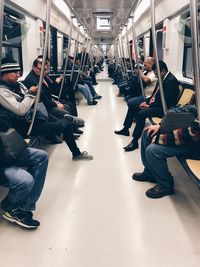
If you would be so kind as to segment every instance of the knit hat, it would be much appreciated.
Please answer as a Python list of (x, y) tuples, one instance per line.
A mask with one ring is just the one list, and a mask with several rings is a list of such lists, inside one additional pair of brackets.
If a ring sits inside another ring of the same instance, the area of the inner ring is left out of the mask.
[(15, 72), (20, 71), (20, 67), (18, 63), (14, 60), (10, 58), (5, 58), (3, 59), (2, 60), (1, 71), (2, 75), (4, 73)]

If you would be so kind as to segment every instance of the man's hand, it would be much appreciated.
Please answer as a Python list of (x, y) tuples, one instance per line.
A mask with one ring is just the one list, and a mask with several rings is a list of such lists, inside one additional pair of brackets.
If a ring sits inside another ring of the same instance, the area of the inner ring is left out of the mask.
[(58, 108), (60, 109), (64, 109), (64, 105), (60, 102), (59, 101), (55, 101), (57, 105)]
[(139, 105), (140, 109), (145, 109), (149, 108), (149, 106), (145, 101), (143, 102)]
[(150, 125), (146, 127), (145, 130), (148, 130), (148, 135), (151, 137), (155, 136), (158, 132), (160, 128), (160, 125)]
[(36, 94), (37, 94), (38, 88), (38, 86), (32, 86), (32, 88), (31, 86), (29, 90)]
[(61, 84), (59, 83), (61, 82), (63, 77), (61, 76), (57, 78), (56, 79), (55, 81), (57, 84)]

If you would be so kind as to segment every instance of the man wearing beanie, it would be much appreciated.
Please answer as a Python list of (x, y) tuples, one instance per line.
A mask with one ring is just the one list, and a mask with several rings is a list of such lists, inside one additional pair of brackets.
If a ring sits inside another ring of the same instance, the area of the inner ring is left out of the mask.
[[(5, 198), (1, 201), (0, 206), (3, 218), (9, 221), (17, 224), (27, 229), (35, 229), (40, 225), (39, 221), (32, 219), (33, 215), (32, 211), (36, 209), (36, 203), (42, 191), (44, 184), (48, 162), (48, 154), (44, 151), (38, 149), (26, 148), (20, 155), (13, 166), (3, 164), (3, 147), (1, 142), (0, 144), (0, 185), (1, 185), (9, 189), (8, 193)], [(13, 83), (10, 81), (16, 81), (20, 75), (20, 68), (18, 64), (12, 60), (6, 59), (2, 61), (0, 88), (0, 95), (3, 91), (4, 96), (1, 100), (0, 105), (0, 132), (6, 132), (12, 125), (12, 119), (7, 111), (7, 107), (9, 107), (11, 112), (18, 112), (18, 114), (22, 114), (27, 111), (34, 101), (35, 95), (38, 89), (34, 87), (31, 88), (24, 98), (21, 105), (12, 105), (12, 99), (11, 94), (8, 88)], [(24, 167), (28, 170), (23, 169)], [(18, 95), (16, 95), (17, 99)]]
[[(20, 85), (21, 84), (16, 82), (20, 75), (18, 70), (19, 65), (14, 67), (15, 61), (9, 61), (6, 59), (2, 59), (2, 68), (0, 86), (0, 105), (5, 109), (11, 113), (10, 118), (12, 122), (12, 126), (21, 134), (25, 137), (28, 130), (30, 121), (26, 121), (27, 112), (29, 112), (34, 102), (37, 90), (37, 87), (33, 86), (28, 90)], [(93, 156), (89, 155), (85, 150), (81, 153), (75, 141), (73, 133), (72, 125), (68, 118), (66, 117), (59, 119), (48, 113), (48, 121), (35, 120), (33, 126), (31, 133), (32, 136), (45, 135), (50, 133), (53, 135), (58, 135), (63, 134), (63, 138), (72, 153), (72, 158), (74, 161), (81, 160), (92, 160)], [(11, 65), (12, 63), (14, 63), (12, 68)], [(16, 67), (17, 69), (13, 69)]]

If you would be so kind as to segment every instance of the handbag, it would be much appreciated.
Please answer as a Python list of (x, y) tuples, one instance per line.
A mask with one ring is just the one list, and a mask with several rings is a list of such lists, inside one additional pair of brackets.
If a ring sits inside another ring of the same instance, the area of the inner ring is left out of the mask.
[(0, 142), (1, 152), (0, 150), (1, 160), (0, 165), (3, 167), (7, 167), (13, 165), (20, 156), (24, 151), (27, 147), (27, 143), (26, 143), (21, 135), (13, 128), (9, 128), (8, 130), (4, 132), (2, 130), (0, 133)]
[(168, 133), (171, 131), (176, 130), (174, 129), (185, 128), (190, 127), (192, 123), (193, 123), (197, 116), (197, 111), (195, 106), (193, 105), (187, 105), (183, 106), (173, 107), (168, 110), (167, 113), (163, 118), (160, 125), (160, 132), (163, 133)]

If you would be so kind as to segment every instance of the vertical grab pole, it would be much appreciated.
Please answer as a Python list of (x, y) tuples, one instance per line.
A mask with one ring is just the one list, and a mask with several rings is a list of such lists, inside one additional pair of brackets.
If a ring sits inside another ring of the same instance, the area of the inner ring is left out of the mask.
[[(73, 90), (75, 90), (77, 84), (81, 71), (82, 68), (81, 63), (83, 59), (83, 54), (82, 52), (81, 57), (80, 64), (77, 75), (75, 83), (73, 87)], [(84, 47), (86, 43), (86, 39), (85, 37), (82, 47)]]
[(198, 115), (199, 125), (200, 123), (200, 76), (199, 78), (200, 71), (199, 52), (199, 45), (198, 26), (198, 12), (197, 1), (195, 0), (190, 0), (190, 14), (191, 20), (192, 40), (192, 54), (193, 60), (194, 78), (194, 82), (196, 97), (196, 104)]
[(91, 60), (90, 65), (92, 67), (90, 67), (93, 72), (94, 66), (93, 67), (94, 62), (94, 57), (93, 44), (94, 46), (92, 39), (91, 41), (91, 57), (90, 62)]
[(124, 63), (123, 55), (122, 44), (121, 38), (120, 35), (118, 41), (119, 39), (119, 48), (121, 56), (121, 61), (123, 72), (126, 73), (126, 71)]
[(87, 67), (89, 67), (89, 59), (91, 51), (92, 41), (92, 39), (90, 38), (88, 38), (88, 56), (86, 62), (86, 66), (85, 64), (86, 68), (86, 72), (87, 71)]
[(129, 58), (131, 67), (131, 72), (133, 73), (132, 59), (130, 49), (129, 41), (128, 34), (128, 30), (126, 25), (126, 34), (127, 46)]
[(156, 65), (157, 69), (158, 76), (158, 80), (160, 91), (162, 105), (164, 113), (165, 115), (167, 111), (167, 108), (164, 94), (163, 89), (161, 77), (159, 63), (158, 53), (156, 37), (155, 20), (155, 4), (154, 0), (151, 0), (151, 22), (152, 34), (153, 44), (155, 56)]
[(85, 52), (84, 50), (81, 56), (81, 65), (82, 63), (81, 68), (81, 72), (83, 72), (85, 68), (85, 62), (86, 64), (85, 60), (86, 62), (87, 52), (87, 47), (89, 43), (89, 39), (90, 38), (86, 37), (85, 50)]
[(125, 74), (129, 73), (127, 71), (127, 65), (125, 57), (124, 48), (122, 40), (122, 31), (121, 33), (121, 42), (122, 52), (124, 63), (125, 70)]
[(37, 110), (37, 107), (40, 100), (40, 97), (42, 85), (45, 68), (46, 62), (47, 53), (49, 37), (50, 22), (51, 4), (51, 0), (47, 0), (46, 20), (45, 38), (43, 51), (42, 66), (39, 80), (37, 96), (36, 97), (34, 107), (33, 114), (30, 126), (29, 127), (27, 135), (30, 135), (34, 123)]
[(4, 6), (4, 0), (1, 0), (0, 3), (0, 69), (1, 71), (2, 56), (2, 51), (3, 35), (3, 22)]
[(118, 62), (117, 62), (119, 65), (120, 61), (120, 50), (119, 37), (117, 37), (117, 50), (118, 58)]
[(77, 45), (78, 47), (79, 40), (80, 30), (78, 26), (78, 29), (77, 42), (75, 42), (74, 49), (74, 58), (73, 63), (72, 70), (70, 78), (70, 81), (72, 81), (72, 79), (74, 71), (76, 57)]
[[(139, 69), (139, 65), (138, 50), (137, 41), (135, 33), (134, 17), (133, 15), (132, 20), (132, 26), (133, 40), (135, 55), (136, 63)], [(139, 72), (140, 84), (141, 88), (143, 97), (145, 98), (145, 95), (143, 82), (141, 74), (141, 73), (140, 69)]]
[(118, 64), (119, 62), (119, 56), (118, 45), (118, 41), (119, 41), (117, 37), (115, 47), (115, 63)]
[(63, 89), (63, 88), (65, 81), (65, 76), (67, 71), (67, 67), (68, 63), (70, 50), (71, 44), (72, 31), (73, 25), (73, 18), (71, 15), (70, 26), (70, 30), (69, 35), (68, 46), (66, 58), (65, 62), (63, 75), (60, 89), (59, 93), (58, 100), (60, 100)]

